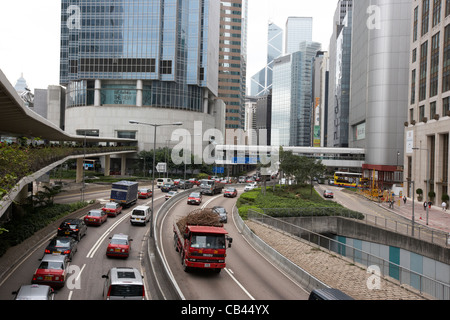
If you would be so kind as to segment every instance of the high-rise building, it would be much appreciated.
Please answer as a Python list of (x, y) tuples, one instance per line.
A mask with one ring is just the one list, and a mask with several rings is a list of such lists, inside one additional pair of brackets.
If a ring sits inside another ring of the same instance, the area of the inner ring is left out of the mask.
[[(412, 1), (411, 11), (412, 22), (409, 27), (411, 35), (409, 45), (409, 98), (406, 104), (408, 108), (405, 119), (405, 134), (404, 179), (415, 182), (415, 189), (423, 189), (425, 201), (430, 191), (435, 193), (435, 197), (428, 199), (441, 206), (443, 195), (449, 195), (449, 157), (450, 141), (449, 143), (450, 125), (450, 6), (449, 1), (436, 1)], [(416, 191), (412, 189), (412, 183), (408, 183), (404, 191), (410, 197), (414, 197)]]
[(312, 42), (313, 17), (288, 17), (286, 24), (285, 37), (285, 49), (284, 53), (287, 54), (295, 52), (299, 50), (299, 44), (303, 42)]
[[(109, 136), (138, 139), (140, 150), (150, 150), (153, 146), (153, 129), (149, 126), (137, 126), (129, 123), (130, 119), (151, 123), (166, 123), (183, 122), (183, 127), (193, 133), (200, 123), (204, 131), (220, 124), (223, 105), (218, 99), (220, 2), (212, 0), (188, 0), (184, 1), (168, 0), (119, 0), (111, 1), (89, 0), (62, 0), (61, 13), (61, 37), (60, 84), (67, 88), (66, 101), (66, 131), (72, 134), (82, 134), (87, 131), (97, 133), (101, 136)], [(174, 127), (160, 127), (156, 137), (157, 148), (166, 146)]]
[(318, 51), (313, 63), (313, 91), (312, 130), (312, 141), (311, 146), (316, 147), (325, 147), (327, 142), (327, 135), (328, 133), (327, 128), (328, 114), (329, 74), (329, 57), (328, 52)]
[(317, 53), (321, 48), (321, 44), (314, 42), (303, 42), (299, 44), (299, 51), (294, 52), (275, 59), (273, 79), (272, 102), (272, 128), (271, 141), (272, 145), (289, 146), (311, 146), (312, 108), (312, 100), (313, 76), (312, 72), (314, 59)]
[(329, 50), (330, 62), (330, 78), (329, 89), (330, 91), (328, 105), (331, 107), (328, 109), (327, 138), (327, 147), (348, 147), (349, 143), (349, 109), (350, 99), (351, 59), (352, 23), (352, 6), (353, 0), (339, 0), (334, 16), (333, 27), (333, 33), (330, 40)]
[(272, 87), (273, 78), (273, 69), (274, 59), (277, 58), (283, 54), (283, 30), (275, 24), (269, 21), (268, 28), (267, 58), (267, 65), (263, 68), (257, 73), (251, 77), (250, 91), (250, 95), (256, 97), (267, 95), (270, 91)]
[(413, 0), (359, 0), (353, 2), (353, 17), (350, 96), (349, 125), (349, 146), (366, 149), (363, 171), (366, 178), (375, 176), (380, 189), (387, 188), (400, 179), (397, 164), (401, 165), (403, 157), (398, 155), (403, 151), (404, 139), (404, 126), (408, 103), (408, 90), (410, 51), (411, 23), (410, 11)]
[(226, 103), (226, 116), (225, 127), (228, 129), (239, 129), (244, 127), (245, 115), (246, 72), (247, 62), (247, 22), (248, 0), (229, 0), (221, 2), (220, 42), (219, 49), (219, 80), (218, 97)]

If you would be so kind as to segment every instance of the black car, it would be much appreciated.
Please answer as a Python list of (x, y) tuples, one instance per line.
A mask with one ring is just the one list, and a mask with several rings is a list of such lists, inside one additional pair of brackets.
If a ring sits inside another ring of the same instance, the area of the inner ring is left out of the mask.
[(217, 213), (219, 216), (220, 223), (221, 222), (227, 223), (227, 212), (225, 208), (221, 206), (214, 206), (213, 209), (213, 211)]
[(59, 227), (57, 232), (57, 236), (71, 236), (75, 238), (75, 239), (79, 241), (87, 232), (87, 227), (85, 223), (82, 219), (67, 219), (63, 221)]
[(173, 184), (166, 184), (162, 186), (161, 187), (161, 191), (164, 192), (175, 191), (179, 188), (175, 185)]
[(69, 260), (71, 262), (74, 254), (77, 250), (78, 241), (76, 241), (73, 237), (67, 236), (57, 236), (52, 239), (51, 239), (49, 244), (48, 245), (45, 250), (45, 254), (59, 254), (68, 256)]
[(185, 181), (183, 180), (179, 182), (178, 187), (178, 188), (183, 189), (188, 189), (193, 188), (193, 182), (188, 180)]

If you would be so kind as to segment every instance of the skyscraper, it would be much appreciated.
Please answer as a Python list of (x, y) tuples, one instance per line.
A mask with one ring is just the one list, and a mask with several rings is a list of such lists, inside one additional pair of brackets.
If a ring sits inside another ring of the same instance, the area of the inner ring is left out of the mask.
[(231, 129), (244, 128), (245, 110), (246, 72), (247, 62), (247, 22), (248, 0), (232, 0), (230, 1), (221, 1), (220, 43), (219, 48), (219, 85), (218, 92), (219, 98), (225, 102), (226, 106), (226, 116), (225, 127)]
[[(449, 195), (450, 141), (449, 137), (450, 133), (450, 26), (448, 22), (450, 17), (450, 3), (442, 1), (415, 1), (411, 8), (410, 14), (412, 18), (410, 44), (409, 88), (408, 108), (405, 121), (405, 175), (404, 180), (415, 181), (415, 189), (422, 188), (426, 201), (428, 192), (433, 191), (435, 204), (440, 205), (443, 200), (442, 196)], [(415, 196), (411, 182), (404, 192), (410, 197)]]
[(328, 128), (327, 147), (348, 147), (349, 143), (349, 109), (350, 99), (351, 59), (352, 23), (352, 6), (353, 0), (339, 0), (334, 16), (333, 27), (333, 33), (330, 40), (329, 51), (330, 58), (329, 99), (328, 105), (330, 106), (328, 113)]
[(283, 51), (283, 30), (271, 21), (268, 25), (268, 32), (267, 55), (267, 62), (266, 66), (259, 71), (259, 72), (252, 76), (251, 81), (251, 89), (250, 96), (263, 96), (268, 94), (272, 88), (273, 74), (273, 69), (274, 59), (282, 55)]
[(295, 52), (299, 50), (299, 44), (303, 42), (312, 42), (313, 17), (288, 17), (286, 24), (285, 37), (285, 49), (284, 53), (287, 54)]
[(313, 64), (316, 54), (321, 48), (321, 44), (314, 42), (303, 42), (299, 44), (299, 50), (293, 53), (275, 59), (274, 70), (272, 98), (272, 145), (291, 146), (311, 146), (312, 100), (313, 75), (312, 72)]
[[(406, 117), (408, 102), (408, 89), (410, 53), (411, 17), (407, 12), (411, 12), (412, 0), (359, 0), (353, 2), (353, 23), (351, 67), (351, 88), (349, 118), (350, 140), (349, 147), (365, 148), (366, 152), (363, 171), (367, 178), (373, 176), (373, 170), (377, 171), (378, 182), (383, 183), (386, 187), (395, 182), (394, 176), (397, 169), (397, 164), (402, 165), (402, 156), (397, 153), (402, 153), (404, 142), (404, 124)], [(367, 13), (370, 8), (370, 14)]]
[[(198, 1), (194, 0), (179, 1), (173, 0), (115, 0), (111, 1), (89, 0), (62, 0), (61, 23), (61, 58), (60, 83), (67, 87), (66, 104), (66, 131), (73, 134), (80, 133), (90, 130), (102, 136), (113, 136), (139, 139), (139, 149), (148, 149), (153, 140), (153, 130), (128, 124), (129, 119), (138, 119), (144, 122), (170, 122), (182, 121), (186, 129), (193, 131), (195, 119), (201, 122), (205, 130), (216, 125), (216, 115), (223, 114), (217, 109), (221, 104), (217, 101), (218, 86), (220, 3), (213, 0)], [(162, 128), (156, 137), (158, 146), (165, 146), (172, 130)]]

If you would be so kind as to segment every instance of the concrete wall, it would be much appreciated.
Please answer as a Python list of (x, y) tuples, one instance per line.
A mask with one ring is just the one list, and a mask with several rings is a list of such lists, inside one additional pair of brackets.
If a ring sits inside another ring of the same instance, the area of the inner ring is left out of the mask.
[(450, 265), (450, 249), (408, 236), (380, 228), (361, 222), (340, 217), (308, 217), (306, 218), (284, 218), (283, 220), (316, 233), (323, 234), (330, 233), (346, 237), (400, 248), (429, 258)]

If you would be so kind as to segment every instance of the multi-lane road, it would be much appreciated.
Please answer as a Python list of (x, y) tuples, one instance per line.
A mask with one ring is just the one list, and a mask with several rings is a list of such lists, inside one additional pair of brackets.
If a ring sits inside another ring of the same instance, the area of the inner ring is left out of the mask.
[[(154, 209), (162, 255), (170, 272), (174, 277), (182, 297), (188, 300), (303, 300), (308, 298), (308, 293), (270, 263), (243, 238), (236, 227), (231, 214), (237, 198), (231, 199), (220, 196), (204, 196), (201, 206), (210, 207), (217, 205), (224, 206), (230, 215), (225, 227), (233, 239), (232, 247), (227, 251), (227, 268), (220, 273), (206, 272), (184, 272), (181, 267), (180, 258), (173, 245), (173, 222), (180, 217), (198, 208), (187, 204), (187, 195), (173, 204), (165, 216), (156, 218), (156, 214), (164, 202), (165, 193), (155, 189)], [(118, 217), (108, 218), (106, 223), (98, 227), (89, 227), (87, 235), (80, 242), (72, 263), (65, 287), (58, 289), (54, 299), (61, 300), (98, 300), (103, 298), (104, 275), (114, 266), (128, 266), (140, 269), (146, 281), (146, 298), (151, 300), (156, 299), (156, 291), (149, 283), (150, 271), (146, 263), (147, 247), (150, 227), (131, 226), (129, 218), (132, 208), (127, 208)], [(52, 234), (43, 243), (37, 243), (33, 251), (18, 264), (13, 271), (0, 281), (0, 300), (12, 299), (11, 292), (18, 289), (23, 284), (29, 284)], [(126, 260), (107, 258), (105, 252), (109, 241), (109, 237), (117, 233), (127, 234), (133, 239), (131, 254)], [(104, 191), (86, 192), (85, 199), (108, 199), (109, 189)], [(151, 204), (151, 199), (138, 199), (138, 205)], [(59, 199), (62, 203), (71, 197), (63, 194)]]

